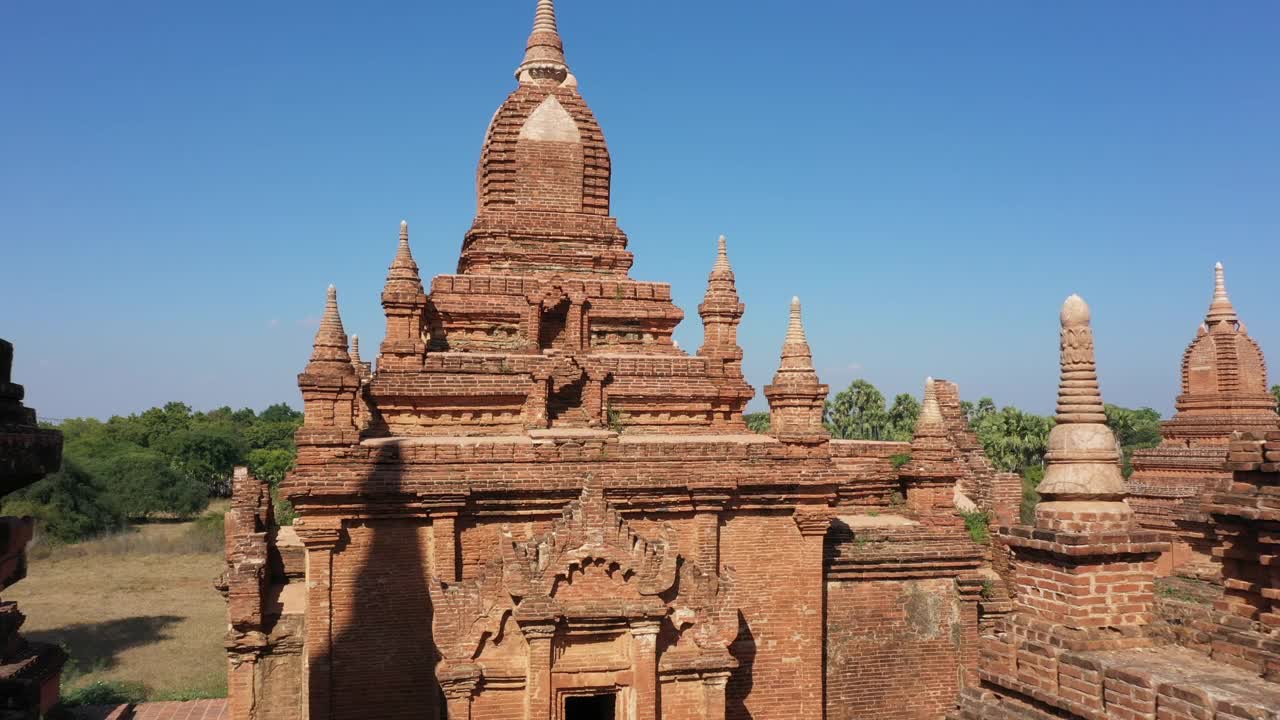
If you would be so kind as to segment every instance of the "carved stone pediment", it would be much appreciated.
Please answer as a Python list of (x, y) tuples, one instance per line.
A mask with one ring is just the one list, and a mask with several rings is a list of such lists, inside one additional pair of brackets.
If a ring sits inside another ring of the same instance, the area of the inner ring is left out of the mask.
[(651, 622), (669, 616), (680, 636), (679, 648), (694, 656), (723, 658), (738, 632), (739, 621), (733, 570), (716, 575), (682, 559), (675, 551), (666, 527), (653, 539), (632, 530), (615, 508), (605, 501), (602, 487), (589, 481), (579, 498), (568, 504), (549, 532), (528, 540), (514, 540), (509, 528), (503, 527), (499, 553), (475, 578), (449, 584), (433, 580), (430, 587), (433, 606), (433, 638), (448, 668), (479, 661), (488, 639), (499, 637), (509, 617), (525, 634), (553, 635), (561, 620), (597, 623), (604, 618), (626, 624), (642, 617)]
[(504, 587), (513, 597), (554, 596), (559, 586), (572, 581), (575, 573), (581, 574), (592, 565), (597, 565), (612, 576), (622, 580), (641, 596), (655, 596), (671, 588), (674, 583), (678, 558), (668, 539), (666, 528), (657, 540), (649, 540), (632, 530), (616, 510), (605, 501), (602, 487), (589, 483), (579, 498), (568, 505), (549, 533), (528, 541), (516, 542), (504, 528), (501, 554)]

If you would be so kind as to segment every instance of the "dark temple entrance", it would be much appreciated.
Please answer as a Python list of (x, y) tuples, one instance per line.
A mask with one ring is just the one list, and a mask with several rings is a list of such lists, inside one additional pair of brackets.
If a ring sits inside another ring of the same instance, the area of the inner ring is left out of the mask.
[(615, 720), (615, 709), (616, 695), (611, 693), (602, 695), (588, 696), (570, 696), (565, 699), (565, 720)]

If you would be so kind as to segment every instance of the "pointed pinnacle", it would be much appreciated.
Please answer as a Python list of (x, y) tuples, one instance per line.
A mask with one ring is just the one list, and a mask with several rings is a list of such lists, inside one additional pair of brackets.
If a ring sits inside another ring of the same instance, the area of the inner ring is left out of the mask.
[(349, 364), (351, 359), (348, 353), (347, 337), (345, 333), (338, 308), (336, 286), (330, 285), (327, 291), (326, 307), (314, 340), (311, 363), (323, 365), (330, 363)]
[(543, 77), (550, 77), (563, 80), (568, 71), (563, 51), (563, 43), (558, 31), (556, 15), (553, 0), (538, 0), (533, 29), (529, 38), (524, 59), (516, 71), (517, 80), (525, 81), (525, 71), (534, 71), (532, 79)]
[(926, 379), (924, 396), (921, 411), (917, 425), (917, 434), (921, 427), (943, 426), (943, 419), (937, 398), (935, 381), (931, 376)]
[(807, 344), (807, 340), (802, 320), (801, 304), (798, 296), (793, 296), (790, 308), (790, 320), (785, 340), (786, 343), (803, 343)]
[(421, 292), (422, 286), (418, 266), (413, 257), (410, 246), (407, 221), (402, 221), (400, 227), (399, 240), (396, 254), (390, 267), (384, 291), (396, 291)]
[(533, 32), (558, 32), (557, 24), (553, 0), (539, 0), (536, 11)]
[(1235, 309), (1229, 298), (1225, 285), (1225, 272), (1223, 264), (1220, 262), (1215, 265), (1215, 288), (1212, 302), (1206, 318), (1206, 323), (1211, 326), (1221, 323), (1238, 323), (1239, 319)]
[(718, 247), (717, 258), (714, 264), (712, 273), (713, 277), (719, 275), (727, 275), (732, 277), (732, 270), (727, 253), (727, 236), (721, 235), (718, 240)]

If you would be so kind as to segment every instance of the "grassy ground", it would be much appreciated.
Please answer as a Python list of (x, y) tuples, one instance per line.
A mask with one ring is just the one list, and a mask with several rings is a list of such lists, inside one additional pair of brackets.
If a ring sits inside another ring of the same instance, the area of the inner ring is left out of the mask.
[(223, 568), (219, 523), (209, 517), (197, 522), (147, 524), (122, 534), (69, 546), (32, 548), (27, 578), (4, 593), (4, 599), (18, 602), (27, 619), (22, 632), (30, 639), (64, 645), (72, 657), (62, 685), (64, 697), (97, 682), (126, 683), (152, 700), (225, 695), (225, 656), (221, 645), (226, 626), (225, 605), (212, 583)]

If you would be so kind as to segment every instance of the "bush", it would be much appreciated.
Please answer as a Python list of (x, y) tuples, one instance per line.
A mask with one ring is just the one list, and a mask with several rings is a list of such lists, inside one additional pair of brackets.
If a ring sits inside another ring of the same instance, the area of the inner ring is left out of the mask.
[(124, 526), (124, 517), (107, 495), (99, 479), (72, 460), (64, 459), (62, 468), (57, 472), (5, 498), (0, 505), (0, 511), (7, 515), (28, 515), (37, 519), (39, 533), (57, 542), (71, 543), (119, 529)]
[(981, 544), (985, 544), (989, 543), (990, 537), (990, 517), (986, 512), (980, 511), (974, 511), (970, 512), (961, 512), (966, 528), (972, 540), (976, 543)]
[(143, 702), (147, 695), (146, 688), (142, 684), (120, 681), (100, 681), (67, 692), (61, 697), (60, 705), (67, 708), (72, 707), (102, 705), (115, 705)]
[(771, 416), (769, 412), (757, 412), (743, 415), (747, 426), (750, 431), (759, 434), (766, 434), (770, 432), (771, 426)]
[(1037, 489), (1044, 476), (1045, 470), (1043, 466), (1034, 466), (1027, 469), (1022, 476), (1022, 497), (1020, 517), (1023, 524), (1034, 524), (1034, 509), (1041, 499)]
[(109, 459), (101, 465), (101, 478), (106, 487), (110, 488), (111, 496), (119, 510), (132, 519), (143, 519), (156, 515), (169, 515), (186, 518), (202, 511), (208, 504), (208, 488), (176, 472), (162, 455), (153, 451), (140, 449), (125, 452)]

